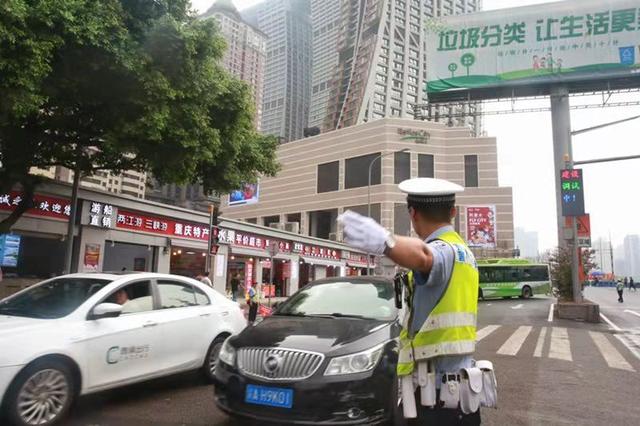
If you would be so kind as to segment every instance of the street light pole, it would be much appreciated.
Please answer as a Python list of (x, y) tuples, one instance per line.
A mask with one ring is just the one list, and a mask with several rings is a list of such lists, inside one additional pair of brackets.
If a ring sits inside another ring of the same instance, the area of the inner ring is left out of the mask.
[[(408, 152), (410, 148), (405, 148), (398, 151), (394, 151), (380, 154), (375, 157), (370, 163), (368, 169), (368, 180), (367, 209), (367, 215), (370, 219), (371, 215), (371, 186), (372, 172), (372, 168), (376, 161), (386, 156), (398, 153)], [(371, 275), (371, 269), (370, 254), (371, 253), (367, 252), (367, 275)]]

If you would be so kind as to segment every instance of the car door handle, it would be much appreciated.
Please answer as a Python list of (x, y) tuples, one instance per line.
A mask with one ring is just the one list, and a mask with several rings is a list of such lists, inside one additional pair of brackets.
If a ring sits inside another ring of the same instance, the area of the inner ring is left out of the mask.
[(158, 324), (159, 323), (150, 321), (145, 323), (144, 322), (143, 327), (147, 328), (148, 327), (154, 327), (158, 325)]
[(211, 313), (203, 313), (205, 314), (200, 314), (201, 317), (210, 317), (211, 315)]
[(224, 316), (228, 316), (229, 314), (229, 312), (228, 311), (225, 311), (221, 312), (221, 315)]

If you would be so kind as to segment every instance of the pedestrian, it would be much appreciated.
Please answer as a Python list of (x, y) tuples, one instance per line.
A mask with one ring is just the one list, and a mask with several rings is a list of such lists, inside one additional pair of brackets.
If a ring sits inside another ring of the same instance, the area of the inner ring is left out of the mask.
[(232, 300), (235, 301), (237, 300), (237, 295), (240, 283), (238, 276), (238, 272), (234, 273), (230, 281), (232, 296)]
[(628, 288), (628, 278), (626, 277), (624, 277), (624, 287), (627, 288)]
[(636, 289), (635, 283), (633, 277), (629, 277), (629, 290), (633, 289), (635, 293), (636, 291), (637, 293), (637, 287)]
[(247, 303), (249, 307), (248, 317), (248, 321), (249, 325), (253, 325), (255, 321), (257, 316), (258, 306), (258, 292), (256, 287), (255, 289), (255, 282), (254, 285), (249, 287), (246, 295), (247, 299)]
[[(475, 350), (477, 305), (479, 282), (477, 264), (473, 254), (451, 224), (456, 215), (455, 194), (464, 190), (461, 186), (440, 179), (419, 178), (403, 181), (399, 186), (400, 191), (406, 193), (409, 213), (413, 228), (419, 238), (394, 236), (372, 219), (350, 211), (345, 212), (338, 219), (344, 228), (344, 239), (347, 244), (372, 254), (385, 255), (397, 264), (410, 270), (401, 277), (407, 295), (407, 308), (400, 339), (400, 350), (397, 371), (400, 383), (404, 416), (410, 425), (477, 425), (481, 423), (479, 400), (469, 404), (469, 386), (463, 369), (473, 369), (475, 365), (472, 356)], [(484, 406), (495, 406), (491, 402)]]
[(623, 298), (624, 286), (623, 280), (619, 279), (618, 278), (616, 287), (618, 295), (618, 301), (619, 303), (623, 303), (624, 302)]
[(208, 285), (209, 287), (213, 287), (213, 285), (206, 273), (201, 273), (195, 278), (204, 284)]

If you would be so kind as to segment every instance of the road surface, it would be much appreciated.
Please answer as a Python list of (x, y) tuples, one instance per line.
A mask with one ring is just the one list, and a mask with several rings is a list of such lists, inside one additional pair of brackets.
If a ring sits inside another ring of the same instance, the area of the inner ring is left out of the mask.
[[(602, 304), (602, 313), (613, 323), (590, 324), (549, 318), (550, 305), (555, 301), (544, 296), (531, 299), (489, 300), (479, 303), (479, 340), (476, 358), (492, 360), (496, 368), (499, 387), (499, 409), (483, 411), (483, 424), (494, 425), (635, 425), (640, 417), (640, 404), (629, 403), (640, 389), (640, 355), (633, 345), (634, 339), (640, 336), (640, 294), (625, 294), (625, 305), (617, 304), (614, 289), (588, 289), (585, 297)], [(157, 426), (200, 425), (237, 426), (245, 423), (230, 419), (215, 409), (212, 388), (195, 374), (182, 375), (81, 398), (64, 426)]]

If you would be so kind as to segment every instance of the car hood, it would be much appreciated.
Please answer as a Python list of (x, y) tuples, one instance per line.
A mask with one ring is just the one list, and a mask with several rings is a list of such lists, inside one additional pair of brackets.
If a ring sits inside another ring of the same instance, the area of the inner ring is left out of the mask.
[(277, 347), (312, 351), (334, 356), (363, 350), (397, 337), (400, 331), (398, 321), (388, 321), (339, 318), (296, 317), (274, 316), (267, 318), (255, 326), (246, 328), (242, 333), (233, 340), (233, 346), (238, 348), (245, 347)]
[(37, 319), (25, 317), (2, 315), (0, 313), (0, 339), (8, 337), (14, 337), (19, 336), (24, 337), (24, 333), (27, 333), (40, 330), (46, 327), (50, 327), (52, 320)]

